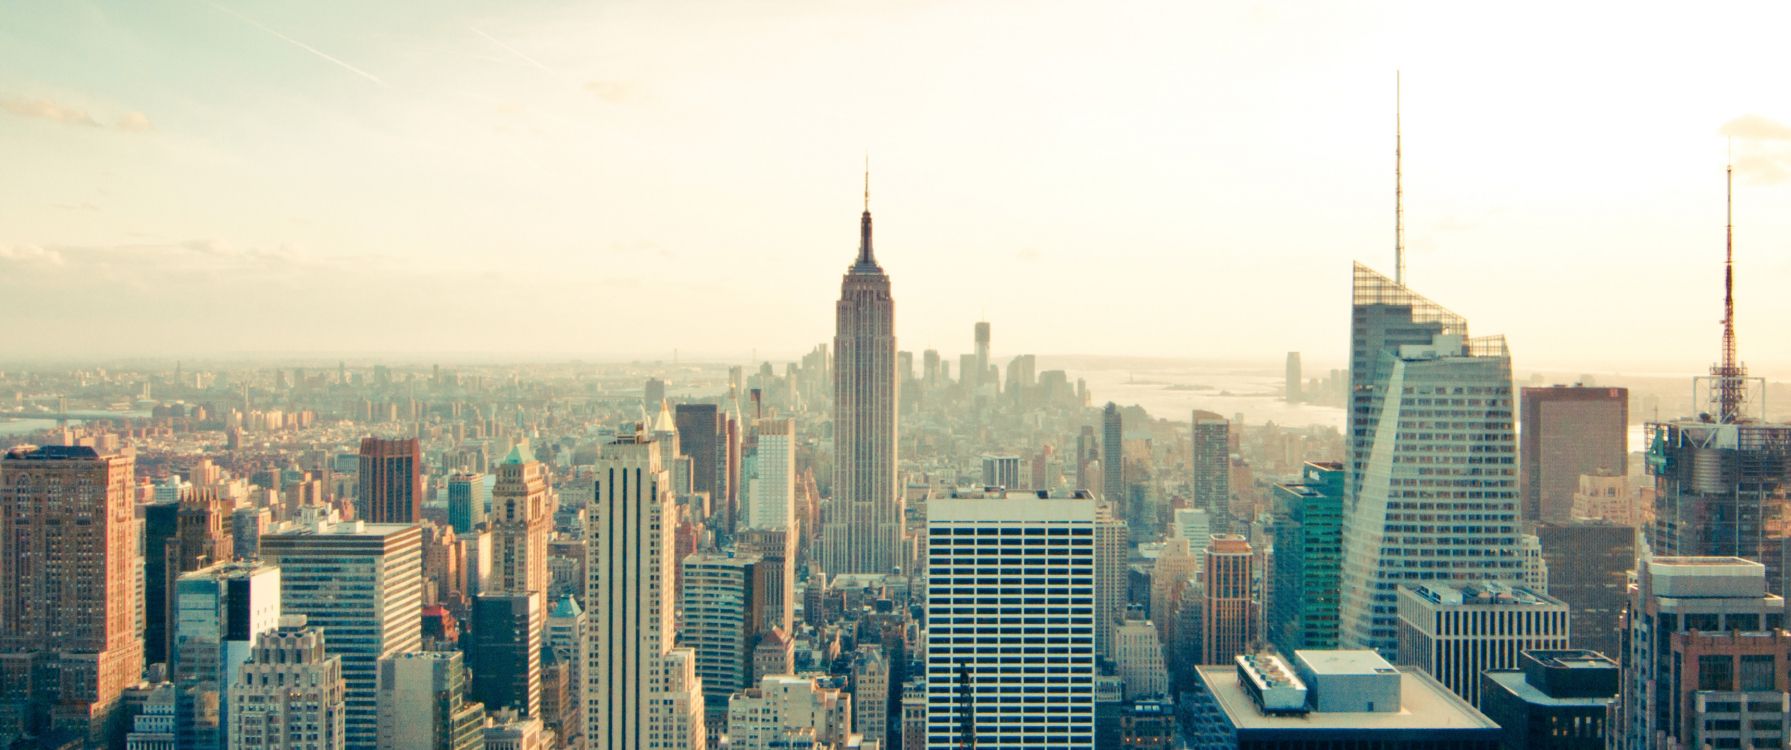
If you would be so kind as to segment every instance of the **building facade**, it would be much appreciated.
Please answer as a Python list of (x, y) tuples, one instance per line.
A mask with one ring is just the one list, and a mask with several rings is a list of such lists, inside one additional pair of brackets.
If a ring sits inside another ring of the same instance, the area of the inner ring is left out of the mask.
[(346, 689), (339, 656), (328, 653), (326, 636), (320, 628), (307, 627), (303, 616), (283, 615), (279, 627), (257, 639), (249, 660), (242, 667), (230, 691), (228, 750), (346, 750)]
[(1627, 472), (1628, 389), (1556, 385), (1522, 388), (1520, 403), (1520, 446), (1523, 519), (1528, 523), (1569, 521), (1571, 517), (1573, 498), (1582, 476), (1624, 477)]
[(419, 440), (413, 438), (393, 439), (366, 437), (360, 443), (355, 518), (370, 523), (411, 523), (420, 519), (423, 495), (422, 463)]
[(1344, 474), (1342, 463), (1304, 463), (1300, 482), (1274, 485), (1272, 496), (1275, 532), (1271, 562), (1269, 603), (1265, 612), (1267, 639), (1284, 654), (1303, 649), (1334, 649), (1338, 641)]
[(1243, 535), (1215, 534), (1204, 553), (1204, 595), (1202, 603), (1202, 641), (1200, 661), (1207, 664), (1229, 664), (1235, 656), (1247, 652), (1256, 634), (1256, 607), (1253, 590), (1253, 550)]
[(1442, 584), (1400, 587), (1398, 660), (1401, 665), (1422, 669), (1472, 705), (1479, 705), (1482, 672), (1493, 670), (1517, 669), (1520, 652), (1528, 650), (1562, 650), (1568, 647), (1570, 626), (1567, 606), (1559, 600), (1521, 587), (1492, 583), (1456, 587)]
[(1230, 485), (1231, 455), (1230, 422), (1216, 413), (1196, 410), (1192, 417), (1192, 485), (1194, 507), (1208, 512), (1213, 533), (1232, 533), (1236, 531), (1233, 526)]

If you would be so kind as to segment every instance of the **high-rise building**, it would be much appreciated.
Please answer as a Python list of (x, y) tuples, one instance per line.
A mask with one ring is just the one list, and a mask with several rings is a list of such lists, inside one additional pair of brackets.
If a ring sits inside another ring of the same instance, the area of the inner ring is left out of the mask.
[(1019, 456), (1005, 455), (983, 455), (981, 459), (981, 470), (982, 484), (986, 487), (999, 487), (1011, 490), (1027, 489), (1021, 479), (1021, 460)]
[(167, 564), (170, 548), (177, 545), (180, 504), (177, 499), (159, 499), (137, 507), (143, 531), (141, 552), (144, 563), (144, 593), (141, 605), (144, 617), (144, 651), (146, 664), (167, 663), (169, 657), (171, 581), (178, 571), (171, 575)]
[(1152, 566), (1149, 594), (1150, 620), (1155, 624), (1173, 670), (1180, 666), (1184, 672), (1198, 655), (1180, 647), (1185, 640), (1197, 645), (1201, 643), (1201, 635), (1197, 633), (1184, 634), (1180, 632), (1184, 621), (1182, 614), (1185, 607), (1200, 611), (1203, 602), (1186, 598), (1193, 589), (1190, 584), (1195, 578), (1203, 559), (1195, 557), (1187, 539), (1176, 535), (1167, 539)]
[(763, 621), (759, 626), (759, 632), (767, 632), (780, 627), (786, 634), (794, 631), (795, 583), (796, 579), (795, 556), (790, 533), (780, 530), (749, 529), (742, 532), (736, 542), (736, 553), (742, 556), (756, 556), (762, 561), (754, 570), (759, 583), (755, 584), (763, 596)]
[(226, 743), (222, 728), (229, 727), (230, 690), (242, 665), (249, 659), (256, 638), (278, 627), (281, 613), (281, 581), (279, 569), (265, 562), (219, 562), (181, 575), (175, 582), (170, 676), (177, 689), (177, 736), (180, 747), (198, 750), (222, 750)]
[(234, 533), (228, 520), (231, 509), (212, 489), (188, 488), (178, 491), (178, 502), (160, 502), (142, 506), (144, 522), (145, 648), (146, 663), (168, 663), (171, 658), (172, 623), (174, 604), (174, 581), (182, 574), (216, 562), (226, 562), (234, 558)]
[(542, 652), (545, 623), (544, 593), (539, 591), (486, 591), (473, 599), (471, 636), (466, 649), (473, 676), (470, 685), (471, 696), (492, 711), (509, 708), (526, 717), (540, 717), (542, 697)]
[(489, 491), (484, 481), (485, 474), (477, 472), (459, 472), (450, 476), (448, 482), (448, 519), (455, 532), (462, 535), (472, 533), (476, 527), (485, 522), (487, 510), (490, 504)]
[(1114, 511), (1112, 502), (1097, 502), (1095, 529), (1095, 615), (1096, 653), (1100, 659), (1115, 660), (1115, 632), (1124, 616), (1128, 599), (1130, 567), (1130, 548), (1127, 525)]
[(1284, 654), (1303, 649), (1333, 649), (1337, 646), (1344, 474), (1342, 463), (1304, 463), (1299, 482), (1275, 485), (1272, 491), (1274, 534), (1269, 603), (1265, 609), (1268, 641)]
[[(734, 491), (729, 482), (735, 471), (731, 461), (737, 458), (737, 443), (731, 452), (728, 418), (716, 404), (685, 403), (676, 405), (674, 411), (678, 437), (678, 451), (691, 459), (692, 491), (707, 494), (711, 501), (712, 517), (705, 520), (713, 527), (727, 534), (736, 522), (736, 509), (728, 501)], [(668, 472), (673, 468), (661, 462)]]
[(319, 628), (306, 626), (304, 615), (283, 615), (277, 628), (257, 638), (248, 660), (240, 669), (230, 692), (228, 735), (228, 750), (345, 750), (347, 746), (345, 687), (340, 656), (329, 653), (326, 634)]
[(751, 687), (752, 656), (764, 619), (765, 592), (760, 588), (762, 559), (756, 556), (740, 556), (718, 553), (697, 553), (686, 558), (682, 564), (684, 574), (681, 601), (682, 623), (680, 643), (695, 650), (697, 675), (701, 680), (710, 716), (725, 715), (728, 698), (733, 692)]
[(1478, 706), (1483, 671), (1518, 668), (1518, 653), (1529, 649), (1560, 650), (1569, 646), (1568, 607), (1557, 599), (1520, 587), (1494, 583), (1459, 587), (1444, 585), (1400, 587), (1398, 661), (1403, 665), (1422, 669), (1469, 703)]
[(592, 750), (702, 750), (705, 744), (702, 695), (692, 651), (674, 648), (673, 540), (675, 509), (669, 476), (662, 466), (656, 444), (642, 428), (605, 444), (596, 466), (596, 480), (587, 518), (588, 580), (585, 606), (596, 615), (590, 617), (585, 699), (586, 744)]
[(1627, 586), (1628, 572), (1635, 567), (1637, 530), (1632, 527), (1580, 519), (1566, 523), (1540, 523), (1535, 528), (1549, 573), (1548, 594), (1568, 605), (1572, 646), (1607, 654), (1620, 654), (1622, 613), (1628, 600)]
[(928, 505), (926, 642), (927, 747), (942, 750), (970, 745), (986, 750), (1044, 747), (1092, 747), (1094, 740), (1095, 501), (1091, 499), (933, 499)]
[(1608, 746), (1611, 707), (1619, 693), (1622, 672), (1617, 664), (1601, 653), (1586, 650), (1522, 651), (1517, 669), (1485, 671), (1481, 678), (1481, 710), (1503, 730), (1503, 750), (1605, 750)]
[(1192, 417), (1192, 482), (1194, 507), (1208, 512), (1214, 533), (1230, 533), (1234, 532), (1231, 510), (1230, 473), (1231, 469), (1230, 422), (1216, 413), (1196, 410)]
[(1524, 572), (1519, 550), (1518, 490), (1510, 357), (1502, 337), (1468, 339), (1466, 321), (1364, 266), (1355, 265), (1351, 383), (1340, 614), (1340, 643), (1393, 653), (1397, 639), (1397, 587), (1403, 584), (1522, 580)]
[(752, 476), (748, 488), (749, 493), (747, 528), (790, 532), (796, 528), (795, 497), (795, 432), (793, 419), (759, 419), (755, 424), (756, 445)]
[(645, 382), (643, 388), (643, 410), (651, 412), (666, 401), (668, 383), (663, 379), (656, 377), (650, 377)]
[(379, 660), (379, 749), (384, 750), (481, 750), (483, 745), (482, 731), (486, 713), (483, 704), (465, 701), (466, 669), (460, 652), (428, 651), (393, 655)]
[(1192, 693), (1193, 704), (1186, 709), (1193, 718), (1191, 747), (1197, 750), (1294, 750), (1317, 747), (1388, 750), (1448, 748), (1455, 750), (1494, 750), (1500, 747), (1501, 727), (1421, 671), (1396, 669), (1372, 650), (1304, 650), (1293, 653), (1291, 665), (1275, 654), (1249, 654), (1236, 657), (1233, 664), (1197, 667), (1196, 676), (1201, 688)]
[(813, 676), (767, 675), (753, 688), (736, 692), (730, 696), (728, 709), (729, 747), (735, 750), (781, 750), (798, 746), (818, 750), (844, 750), (853, 739), (852, 711), (853, 697), (836, 687), (822, 687)]
[(1129, 619), (1116, 629), (1114, 663), (1119, 676), (1124, 682), (1126, 700), (1156, 697), (1167, 697), (1169, 693), (1169, 675), (1160, 638), (1155, 626), (1147, 619)]
[(137, 682), (144, 668), (136, 573), (139, 525), (132, 502), (134, 455), (127, 453), (104, 455), (86, 446), (26, 446), (7, 451), (0, 460), (0, 687), (0, 744), (54, 730), (70, 731), (94, 745), (104, 745), (124, 730), (119, 710), (122, 691)]
[(1303, 400), (1302, 389), (1302, 373), (1301, 356), (1299, 352), (1289, 352), (1286, 357), (1284, 385), (1284, 392), (1285, 400), (1289, 403), (1298, 403)]
[(853, 712), (853, 729), (867, 739), (884, 742), (889, 732), (888, 718), (891, 693), (891, 674), (889, 661), (885, 657), (882, 648), (875, 644), (861, 644), (851, 660), (850, 677)]
[(1253, 595), (1253, 549), (1242, 535), (1221, 534), (1212, 536), (1211, 542), (1204, 553), (1204, 597), (1203, 601), (1201, 662), (1209, 664), (1228, 664), (1234, 656), (1248, 651), (1256, 633), (1256, 606)]
[(1122, 416), (1116, 403), (1108, 402), (1102, 410), (1102, 426), (1100, 463), (1101, 463), (1103, 499), (1122, 508), (1130, 507), (1126, 489), (1123, 442), (1124, 436)]
[(590, 621), (571, 593), (560, 597), (549, 609), (544, 644), (543, 663), (551, 663), (564, 670), (561, 681), (565, 686), (566, 697), (565, 704), (556, 717), (544, 701), (543, 722), (555, 730), (563, 746), (570, 748), (582, 748), (585, 728), (583, 718), (585, 685), (584, 678), (587, 660), (586, 635)]
[(986, 321), (980, 321), (975, 324), (974, 331), (974, 359), (975, 373), (966, 372), (962, 374), (967, 382), (974, 390), (990, 382), (989, 374), (992, 363), (991, 338), (991, 324)]
[(1787, 716), (1791, 714), (1791, 633), (1785, 629), (1785, 599), (1768, 592), (1765, 566), (1755, 562), (1733, 557), (1656, 557), (1639, 561), (1625, 622), (1622, 705), (1611, 731), (1621, 739), (1612, 746), (1626, 750), (1717, 747), (1738, 748), (1784, 748), (1788, 743)]
[(325, 519), (308, 519), (291, 523), (263, 537), (261, 544), (263, 558), (281, 568), (282, 614), (305, 616), (309, 626), (324, 631), (328, 653), (341, 657), (340, 671), (346, 687), (346, 743), (350, 750), (372, 749), (377, 745), (378, 659), (421, 648), (422, 569), (420, 528), (413, 524), (380, 524), (361, 521), (338, 522)]
[(1522, 388), (1520, 403), (1520, 447), (1523, 519), (1528, 523), (1543, 521), (1560, 523), (1571, 519), (1573, 497), (1583, 475), (1622, 477), (1627, 471), (1628, 389), (1554, 386)]
[(903, 564), (904, 504), (897, 478), (898, 388), (894, 307), (889, 278), (874, 258), (867, 175), (866, 206), (861, 218), (861, 240), (857, 259), (845, 275), (836, 309), (834, 388), (834, 481), (822, 535), (823, 568), (831, 575), (846, 573), (887, 573)]
[(355, 511), (355, 519), (377, 524), (414, 522), (420, 519), (423, 493), (422, 464), (419, 441), (415, 438), (397, 439), (366, 437), (361, 440)]

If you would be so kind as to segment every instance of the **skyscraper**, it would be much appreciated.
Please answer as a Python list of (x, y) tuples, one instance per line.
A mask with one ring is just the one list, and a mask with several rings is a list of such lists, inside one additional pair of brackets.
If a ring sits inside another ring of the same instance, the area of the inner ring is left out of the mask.
[(1496, 584), (1464, 585), (1416, 585), (1400, 587), (1398, 663), (1422, 669), (1470, 704), (1479, 705), (1482, 672), (1517, 668), (1521, 652), (1534, 649), (1557, 650), (1568, 648), (1570, 626), (1567, 606), (1559, 600), (1526, 588)]
[(448, 519), (455, 532), (462, 535), (472, 533), (476, 527), (485, 522), (487, 509), (490, 500), (489, 493), (484, 481), (484, 474), (477, 472), (460, 472), (450, 476), (448, 482)]
[(346, 750), (346, 691), (340, 657), (326, 648), (327, 638), (322, 629), (308, 626), (303, 615), (283, 615), (277, 628), (260, 636), (230, 691), (228, 750)]
[(539, 718), (541, 713), (543, 668), (541, 659), (545, 624), (544, 591), (487, 591), (479, 594), (473, 601), (473, 626), (467, 650), (473, 674), (469, 694), (493, 712), (507, 708), (525, 717)]
[(355, 508), (356, 519), (372, 523), (410, 523), (420, 519), (422, 502), (422, 463), (418, 439), (390, 439), (367, 437), (362, 439), (359, 455), (358, 490)]
[(1637, 530), (1629, 526), (1580, 519), (1567, 523), (1541, 523), (1535, 528), (1549, 573), (1548, 594), (1568, 604), (1572, 646), (1615, 656), (1621, 652), (1621, 616), (1628, 598), (1627, 587), (1628, 572), (1635, 567)]
[(587, 746), (592, 750), (702, 750), (705, 736), (700, 682), (695, 676), (695, 655), (688, 649), (674, 649), (672, 572), (677, 564), (672, 555), (675, 509), (669, 481), (652, 438), (639, 428), (605, 445), (596, 467), (596, 481), (587, 519), (588, 578), (586, 606), (591, 610), (585, 716)]
[(303, 615), (311, 627), (324, 630), (328, 652), (341, 657), (341, 673), (346, 685), (346, 746), (352, 750), (372, 749), (377, 745), (377, 660), (398, 653), (418, 650), (421, 646), (422, 571), (420, 527), (410, 524), (383, 524), (306, 519), (262, 537), (261, 548), (265, 560), (281, 567), (281, 610), (284, 615)]
[(1119, 508), (1129, 508), (1125, 479), (1123, 441), (1124, 433), (1121, 412), (1115, 403), (1109, 401), (1102, 410), (1101, 462), (1103, 499)]
[(380, 660), (379, 721), (379, 747), (383, 750), (483, 750), (482, 731), (486, 713), (483, 704), (465, 701), (466, 670), (460, 652), (432, 651), (397, 654)]
[(992, 363), (991, 350), (991, 324), (986, 321), (980, 321), (975, 324), (974, 333), (974, 353), (975, 373), (964, 373), (965, 379), (975, 389), (990, 381), (989, 371)]
[(1256, 616), (1253, 598), (1253, 551), (1247, 540), (1239, 535), (1215, 534), (1204, 554), (1204, 598), (1202, 604), (1202, 633), (1201, 662), (1208, 664), (1229, 664), (1234, 657), (1247, 651), (1256, 633)]
[(143, 643), (136, 625), (138, 589), (135, 584), (139, 525), (131, 500), (134, 458), (130, 453), (102, 455), (89, 446), (26, 446), (8, 451), (0, 461), (0, 687), (0, 744), (53, 729), (73, 731), (91, 744), (106, 745), (117, 724), (121, 692), (138, 680), (143, 669)]
[(795, 433), (793, 420), (787, 418), (758, 420), (755, 429), (757, 435), (753, 477), (749, 485), (748, 519), (747, 528), (754, 529), (792, 531), (795, 527)]
[(1276, 484), (1273, 491), (1274, 536), (1272, 566), (1269, 602), (1265, 607), (1268, 640), (1285, 655), (1301, 649), (1335, 649), (1338, 639), (1344, 474), (1341, 463), (1305, 463), (1299, 483)]
[(834, 488), (823, 531), (823, 566), (828, 573), (886, 573), (903, 564), (904, 502), (898, 487), (897, 425), (898, 386), (893, 300), (889, 278), (874, 258), (866, 173), (866, 206), (861, 218), (861, 242), (857, 258), (843, 278), (841, 295), (836, 307), (834, 390)]
[[(227, 562), (234, 557), (234, 537), (228, 505), (211, 489), (189, 488), (180, 491), (180, 500), (175, 503), (156, 503), (144, 506), (145, 588), (145, 637), (146, 661), (167, 663), (173, 658), (170, 646), (174, 613), (174, 581), (182, 574), (216, 562)], [(146, 657), (155, 654), (153, 661)]]
[(1621, 477), (1627, 473), (1628, 389), (1553, 386), (1541, 388), (1524, 388), (1521, 392), (1520, 451), (1524, 522), (1532, 524), (1541, 521), (1561, 523), (1571, 519), (1572, 502), (1582, 475)]
[(938, 750), (969, 746), (981, 749), (1094, 747), (1095, 500), (1085, 499), (1008, 499), (934, 499), (928, 506), (928, 597), (926, 637), (927, 747)]
[(279, 626), (281, 588), (279, 568), (262, 562), (220, 562), (181, 575), (175, 582), (170, 677), (178, 689), (177, 736), (180, 747), (202, 750), (221, 750), (226, 742), (221, 728), (229, 726), (230, 689), (259, 636)]
[(1194, 506), (1208, 512), (1213, 533), (1230, 533), (1234, 531), (1230, 503), (1230, 422), (1214, 412), (1195, 410), (1192, 417), (1192, 483)]
[(1525, 572), (1519, 552), (1518, 489), (1510, 356), (1502, 337), (1467, 339), (1467, 321), (1357, 263), (1354, 287), (1348, 489), (1343, 529), (1341, 643), (1393, 654), (1397, 633), (1397, 587), (1402, 584), (1521, 580)]
[(697, 553), (683, 560), (684, 579), (681, 600), (682, 624), (679, 642), (695, 650), (697, 675), (701, 680), (709, 717), (724, 722), (729, 694), (752, 686), (752, 657), (764, 620), (766, 594), (761, 585), (766, 579), (761, 570), (762, 558), (714, 553)]
[[(715, 404), (686, 403), (676, 405), (674, 410), (678, 439), (678, 450), (691, 460), (692, 492), (708, 494), (712, 516), (707, 522), (725, 528), (730, 521), (727, 503), (729, 470), (726, 464), (728, 459), (727, 427), (725, 417)], [(662, 461), (662, 465), (668, 472), (673, 468)]]
[(1289, 352), (1286, 358), (1284, 388), (1285, 400), (1290, 403), (1297, 403), (1303, 400), (1302, 393), (1302, 371), (1301, 356), (1299, 352)]
[(1130, 545), (1126, 522), (1116, 514), (1112, 502), (1097, 502), (1095, 529), (1095, 614), (1096, 652), (1099, 658), (1112, 660), (1116, 658), (1116, 633), (1124, 615), (1128, 598)]

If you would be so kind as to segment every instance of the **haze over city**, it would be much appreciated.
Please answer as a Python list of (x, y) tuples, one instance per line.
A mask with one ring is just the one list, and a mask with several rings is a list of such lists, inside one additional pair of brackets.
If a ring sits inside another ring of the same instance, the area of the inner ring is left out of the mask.
[[(1791, 319), (1791, 300), (1769, 292), (1791, 275), (1791, 192), (1791, 105), (1781, 94), (1778, 30), (1791, 16), (1782, 3), (1735, 4), (1704, 14), (1620, 12), (1611, 5), (1520, 5), (1494, 12), (1416, 3), (761, 3), (619, 2), (591, 3), (17, 3), (0, 10), (0, 157), (16, 177), (0, 184), (0, 313), (34, 322), (7, 337), (10, 357), (170, 356), (349, 353), (748, 359), (791, 357), (823, 338), (832, 281), (853, 246), (863, 157), (868, 150), (885, 263), (895, 275), (903, 343), (958, 352), (966, 319), (999, 319), (1009, 350), (1273, 362), (1286, 349), (1340, 366), (1340, 327), (1319, 317), (1347, 305), (1346, 263), (1359, 259), (1391, 273), (1394, 70), (1403, 70), (1409, 283), (1511, 339), (1521, 368), (1690, 374), (1711, 362), (1722, 232), (1722, 168), (1732, 141), (1737, 172), (1738, 312), (1746, 359), (1763, 373), (1791, 367), (1772, 322)], [(646, 309), (678, 311), (638, 326)]]

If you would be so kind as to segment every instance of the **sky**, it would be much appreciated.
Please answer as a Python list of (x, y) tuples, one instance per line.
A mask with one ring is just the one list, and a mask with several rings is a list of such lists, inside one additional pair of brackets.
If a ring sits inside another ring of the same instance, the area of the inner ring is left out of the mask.
[(1020, 353), (1148, 356), (1278, 363), (1284, 351), (1301, 350), (1309, 366), (1341, 366), (1347, 352), (1350, 261), (1393, 270), (1395, 72), (1401, 77), (1408, 285), (1469, 318), (1473, 334), (1506, 334), (1518, 369), (1692, 373), (1706, 368), (1719, 348), (1725, 161), (1734, 159), (1740, 352), (1759, 374), (1791, 374), (1791, 294), (1791, 110), (1782, 40), (1791, 5), (1778, 2), (1661, 6), (1594, 3), (1339, 3), (786, 0), (545, 2), (187, 0), (98, 2), (0, 4), (0, 315), (10, 321), (0, 358), (422, 353), (620, 358), (788, 359), (830, 338), (840, 277), (854, 257), (867, 154), (879, 259), (892, 278), (901, 348), (967, 352), (976, 319), (992, 321), (997, 359)]

